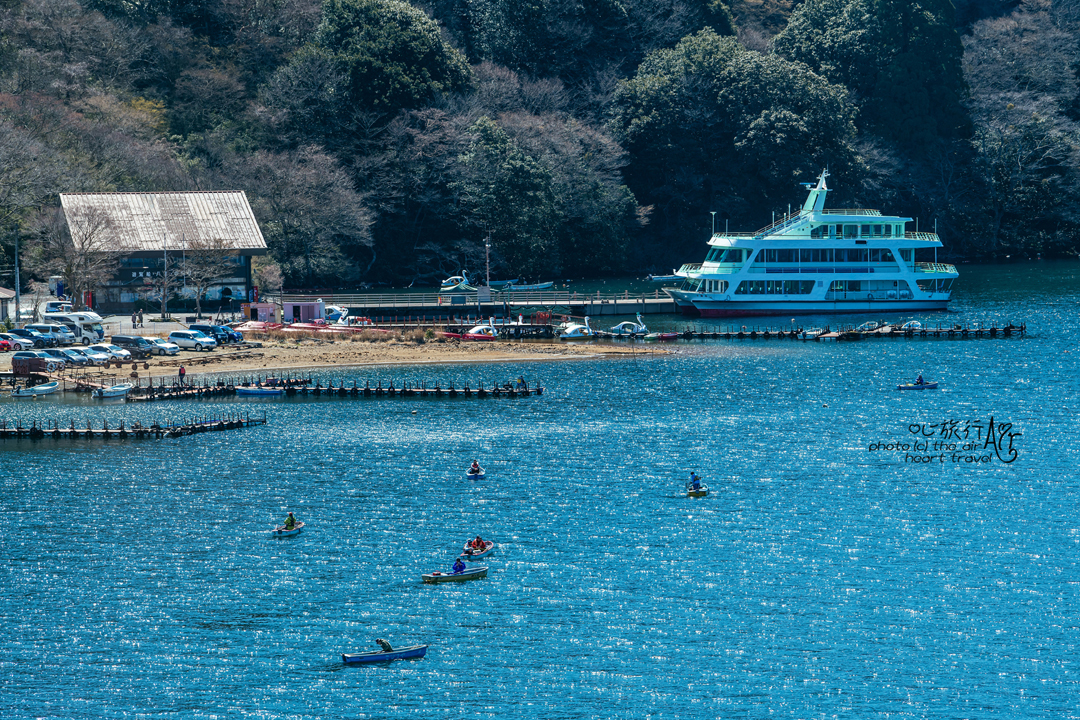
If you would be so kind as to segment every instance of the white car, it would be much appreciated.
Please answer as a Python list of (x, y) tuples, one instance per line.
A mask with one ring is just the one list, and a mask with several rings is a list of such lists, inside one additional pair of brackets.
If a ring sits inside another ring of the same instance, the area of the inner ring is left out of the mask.
[(34, 346), (32, 341), (26, 338), (12, 334), (0, 333), (0, 339), (7, 340), (14, 351), (32, 350)]
[(193, 349), (197, 351), (208, 350), (212, 350), (216, 348), (217, 344), (216, 340), (197, 331), (183, 330), (185, 331), (173, 331), (169, 336), (168, 340), (183, 349)]
[(126, 362), (131, 360), (131, 354), (126, 350), (116, 345), (108, 344), (98, 344), (96, 345), (91, 345), (88, 349), (109, 355), (112, 359)]
[(156, 355), (177, 355), (180, 349), (178, 345), (161, 338), (153, 337), (144, 338), (153, 346), (153, 350)]

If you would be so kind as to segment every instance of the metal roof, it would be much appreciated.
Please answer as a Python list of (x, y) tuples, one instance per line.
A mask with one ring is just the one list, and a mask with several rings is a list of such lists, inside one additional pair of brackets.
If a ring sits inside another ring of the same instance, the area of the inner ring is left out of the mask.
[(265, 254), (266, 244), (244, 192), (230, 192), (87, 193), (61, 193), (60, 200), (68, 222), (91, 208), (107, 213), (114, 233), (105, 242), (109, 250), (129, 253), (175, 251), (185, 250), (196, 239), (205, 241), (222, 239), (242, 255)]

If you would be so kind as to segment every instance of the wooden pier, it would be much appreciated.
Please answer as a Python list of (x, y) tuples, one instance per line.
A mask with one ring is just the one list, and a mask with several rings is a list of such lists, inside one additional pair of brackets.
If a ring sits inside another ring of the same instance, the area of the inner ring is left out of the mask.
[(77, 425), (73, 419), (65, 426), (56, 421), (46, 421), (44, 425), (39, 425), (36, 421), (27, 427), (17, 420), (13, 426), (8, 420), (0, 420), (0, 439), (60, 439), (89, 438), (103, 440), (137, 438), (172, 438), (209, 432), (230, 430), (268, 424), (265, 413), (261, 418), (236, 413), (189, 419), (180, 423), (143, 425), (137, 422), (128, 426), (124, 421), (111, 427), (106, 419), (98, 428), (88, 421), (84, 425)]
[(162, 400), (195, 399), (237, 396), (236, 388), (255, 388), (282, 389), (281, 396), (375, 398), (516, 398), (543, 395), (544, 388), (536, 384), (507, 382), (486, 386), (481, 382), (474, 387), (466, 382), (460, 387), (451, 382), (445, 386), (437, 380), (431, 387), (425, 382), (418, 383), (405, 381), (398, 383), (392, 380), (385, 386), (379, 380), (374, 387), (366, 380), (363, 385), (354, 380), (351, 384), (315, 381), (310, 377), (295, 377), (283, 378), (266, 376), (182, 385), (165, 383), (133, 389), (126, 398), (131, 402), (144, 402)]
[(911, 329), (902, 330), (897, 326), (886, 325), (870, 330), (860, 330), (853, 327), (843, 327), (834, 331), (827, 326), (820, 334), (802, 328), (780, 329), (741, 326), (737, 329), (733, 328), (708, 330), (697, 328), (686, 328), (677, 332), (680, 339), (788, 339), (810, 341), (826, 341), (830, 340), (847, 341), (882, 338), (935, 339), (1020, 338), (1026, 336), (1026, 323), (1016, 325), (1010, 323), (999, 326), (993, 323), (989, 328), (978, 325)]

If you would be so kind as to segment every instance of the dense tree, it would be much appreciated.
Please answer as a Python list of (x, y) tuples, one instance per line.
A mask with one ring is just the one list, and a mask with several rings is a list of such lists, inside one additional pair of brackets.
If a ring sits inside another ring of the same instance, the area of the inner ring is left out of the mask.
[(916, 3), (899, 0), (807, 0), (796, 8), (786, 29), (774, 39), (776, 53), (804, 63), (823, 76), (848, 88), (860, 107), (860, 124), (888, 139), (900, 142), (910, 150), (928, 147), (933, 141), (967, 136), (970, 127), (961, 105), (966, 93), (961, 66), (962, 46), (954, 25), (954, 12), (950, 0), (922, 0)]
[(830, 84), (801, 64), (743, 49), (735, 40), (704, 31), (684, 39), (676, 48), (652, 53), (619, 92), (615, 109), (615, 128), (632, 156), (626, 175), (639, 201), (656, 206), (650, 229), (662, 244), (682, 255), (697, 245), (707, 226), (704, 221), (712, 209), (738, 223), (759, 220), (790, 202), (798, 182), (813, 178), (825, 166), (842, 178), (853, 165), (853, 111), (843, 87)]
[(416, 107), (442, 94), (465, 87), (469, 80), (469, 69), (463, 55), (444, 41), (437, 24), (422, 11), (402, 0), (326, 0), (323, 10), (323, 19), (317, 30), (315, 44), (329, 52), (342, 65), (349, 83), (343, 88), (349, 104), (380, 112), (392, 113), (402, 108)]

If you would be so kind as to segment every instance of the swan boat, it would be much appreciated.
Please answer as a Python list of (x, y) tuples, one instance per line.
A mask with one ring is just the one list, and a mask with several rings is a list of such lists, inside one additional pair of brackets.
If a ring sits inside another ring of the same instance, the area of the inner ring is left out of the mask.
[(32, 397), (50, 394), (56, 391), (59, 387), (59, 381), (54, 381), (30, 387), (13, 389), (11, 393), (12, 397)]
[(478, 566), (461, 571), (458, 573), (443, 573), (438, 571), (422, 575), (423, 582), (431, 584), (449, 582), (462, 582), (486, 577), (489, 569), (488, 566)]
[(611, 336), (617, 338), (638, 337), (643, 336), (648, 333), (648, 329), (642, 320), (641, 313), (636, 314), (636, 321), (625, 321), (608, 329)]
[[(936, 233), (905, 231), (912, 218), (882, 215), (877, 209), (825, 209), (827, 171), (822, 172), (815, 187), (808, 183), (809, 195), (801, 209), (754, 233), (714, 233), (708, 243), (710, 248), (703, 262), (683, 265), (676, 274), (683, 279), (681, 286), (663, 288), (684, 314), (708, 317), (946, 310), (957, 273), (954, 265), (937, 263), (937, 248), (943, 246)], [(934, 250), (934, 262), (915, 262), (916, 251)]]
[(91, 394), (93, 398), (102, 398), (125, 397), (135, 386), (131, 383), (123, 383), (108, 387), (95, 389)]
[(452, 276), (442, 281), (440, 289), (440, 294), (445, 294), (465, 292), (476, 292), (477, 288), (471, 284), (463, 270), (461, 275)]
[(429, 646), (425, 644), (392, 649), (350, 654), (342, 653), (341, 657), (344, 664), (356, 664), (382, 662), (403, 659), (424, 657)]
[(492, 341), (498, 339), (499, 335), (498, 331), (494, 325), (494, 317), (492, 317), (487, 324), (475, 326), (466, 332), (462, 333), (447, 332), (441, 333), (445, 337), (478, 341)]
[(596, 332), (589, 326), (589, 317), (585, 316), (583, 324), (575, 323), (568, 323), (561, 327), (558, 332), (558, 337), (562, 340), (570, 341), (573, 340), (590, 340), (596, 337)]

